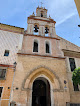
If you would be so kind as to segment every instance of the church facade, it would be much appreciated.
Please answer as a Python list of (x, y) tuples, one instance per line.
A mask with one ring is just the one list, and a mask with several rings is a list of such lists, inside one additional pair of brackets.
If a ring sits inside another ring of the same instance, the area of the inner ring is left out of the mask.
[[(8, 39), (9, 45), (13, 45), (7, 49), (5, 45), (4, 52), (4, 56), (2, 57), (3, 53), (0, 58), (2, 58), (1, 62), (1, 73), (5, 68), (3, 67), (9, 68), (8, 72), (4, 72), (8, 75), (7, 76), (3, 75), (7, 78), (0, 80), (0, 83), (4, 85), (0, 85), (1, 90), (0, 91), (1, 98), (0, 103), (1, 101), (1, 106), (9, 106), (7, 105), (16, 106), (79, 106), (80, 104), (80, 89), (79, 85), (75, 85), (72, 80), (72, 71), (76, 68), (80, 67), (80, 47), (79, 47), (64, 39), (56, 35), (55, 26), (56, 22), (49, 16), (49, 18), (47, 18), (47, 9), (46, 9), (42, 7), (37, 7), (36, 12), (36, 16), (34, 13), (30, 16), (29, 16), (27, 21), (28, 25), (27, 30), (25, 33), (23, 28), (21, 28), (10, 26), (10, 27), (8, 31), (4, 30), (3, 31), (4, 27), (2, 29), (2, 23), (1, 26), (1, 37), (5, 37), (6, 35), (8, 36), (4, 39), (6, 43)], [(10, 80), (10, 82), (9, 89), (6, 88), (6, 84), (4, 87), (5, 80), (9, 83), (9, 79)], [(6, 91), (4, 96), (4, 89), (9, 90), (9, 94), (7, 94), (7, 92)], [(8, 95), (8, 101), (6, 103), (6, 99), (5, 95)], [(13, 55), (9, 55), (9, 51), (12, 51)], [(9, 31), (12, 27), (13, 32)], [(11, 71), (12, 75), (7, 73)], [(4, 57), (6, 53), (8, 56)], [(5, 58), (4, 62), (3, 58)], [(9, 78), (10, 78), (11, 75), (11, 80)]]

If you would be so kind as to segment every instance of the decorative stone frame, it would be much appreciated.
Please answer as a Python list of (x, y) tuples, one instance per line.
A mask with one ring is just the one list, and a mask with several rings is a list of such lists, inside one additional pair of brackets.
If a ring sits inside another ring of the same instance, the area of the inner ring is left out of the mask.
[[(47, 40), (45, 40), (45, 54), (50, 55), (52, 54), (51, 45), (51, 41)], [(49, 46), (49, 53), (46, 53), (46, 44), (50, 45)]]
[[(33, 84), (34, 80), (35, 80), (40, 77), (42, 77), (48, 80), (50, 85), (50, 91), (51, 95), (50, 93), (51, 97), (51, 106), (55, 105), (54, 104), (54, 103), (53, 99), (54, 100), (53, 96), (53, 92), (62, 92), (63, 90), (62, 84), (59, 78), (54, 71), (49, 68), (45, 66), (37, 66), (39, 67), (35, 68), (29, 72), (27, 76), (25, 78), (22, 84), (22, 89), (24, 92), (25, 90), (27, 94), (27, 98), (26, 102), (27, 106), (31, 106), (32, 104), (32, 92)], [(53, 86), (54, 82), (54, 78), (56, 78), (58, 81), (59, 85), (59, 89), (54, 89)], [(27, 85), (26, 83), (27, 80)]]
[[(40, 44), (38, 39), (33, 39), (32, 51), (32, 53), (39, 53), (40, 51)], [(38, 45), (38, 52), (33, 52), (34, 47), (34, 43), (35, 41)]]
[(39, 23), (34, 23), (34, 27), (36, 24), (39, 28)]

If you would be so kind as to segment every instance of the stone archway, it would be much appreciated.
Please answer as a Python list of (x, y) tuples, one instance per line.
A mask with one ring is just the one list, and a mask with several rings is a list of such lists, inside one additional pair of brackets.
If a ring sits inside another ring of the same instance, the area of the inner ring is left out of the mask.
[(32, 106), (51, 106), (51, 102), (50, 89), (50, 85), (47, 79), (46, 79), (42, 77), (37, 77), (39, 78), (35, 79), (34, 83), (33, 81), (33, 86), (32, 99)]
[[(38, 78), (45, 78), (47, 81), (48, 79), (48, 81), (50, 85), (50, 90), (51, 102), (51, 106), (54, 106), (54, 95), (53, 97), (54, 92), (63, 90), (62, 85), (62, 84), (59, 78), (55, 73), (54, 71), (49, 68), (45, 67), (38, 67), (34, 69), (29, 72), (25, 78), (22, 84), (22, 90), (26, 91), (27, 97), (26, 101), (27, 100), (26, 102), (27, 106), (32, 106), (32, 99), (33, 85), (34, 81)], [(58, 87), (55, 85), (54, 86), (55, 82), (57, 83)]]
[[(28, 85), (30, 85), (30, 83), (32, 83), (35, 78), (41, 74), (42, 74), (49, 78), (49, 79), (53, 84), (54, 82), (54, 78), (56, 78), (59, 84), (59, 88), (58, 89), (54, 89), (54, 91), (64, 90), (63, 89), (62, 84), (58, 76), (59, 75), (55, 75), (57, 74), (51, 69), (43, 65), (41, 66), (39, 66), (29, 71), (29, 72), (24, 79), (22, 85), (22, 90), (27, 90), (27, 88), (32, 88)], [(29, 83), (27, 85), (29, 86), (25, 87), (26, 80), (29, 80), (30, 79)]]

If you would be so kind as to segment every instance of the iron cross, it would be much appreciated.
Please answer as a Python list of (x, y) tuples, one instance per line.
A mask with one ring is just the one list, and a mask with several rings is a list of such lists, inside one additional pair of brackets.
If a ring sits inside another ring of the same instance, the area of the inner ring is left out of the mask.
[(42, 4), (43, 4), (41, 1), (41, 6), (42, 8)]

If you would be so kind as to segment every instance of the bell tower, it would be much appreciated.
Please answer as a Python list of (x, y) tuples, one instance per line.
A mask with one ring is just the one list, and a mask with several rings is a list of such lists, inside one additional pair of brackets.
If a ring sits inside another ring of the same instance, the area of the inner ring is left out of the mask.
[(38, 6), (36, 9), (36, 16), (34, 12), (33, 13), (33, 14), (29, 16), (27, 21), (28, 25), (27, 30), (24, 36), (23, 40), (23, 44), (22, 51), (23, 51), (28, 54), (33, 54), (40, 55), (44, 56), (42, 55), (56, 56), (60, 56), (62, 55), (59, 47), (59, 40), (61, 40), (57, 38), (55, 28), (55, 24), (56, 22), (52, 19), (51, 19), (50, 15), (48, 18), (47, 13), (47, 9)]
[(28, 22), (27, 20), (28, 23), (27, 34), (31, 34), (41, 36), (54, 37), (56, 37), (55, 24), (56, 22), (52, 19), (51, 19), (50, 15), (48, 18), (47, 13), (47, 9), (46, 9), (42, 7), (39, 7), (39, 5), (36, 9), (36, 16), (33, 11), (33, 14), (28, 17)]

